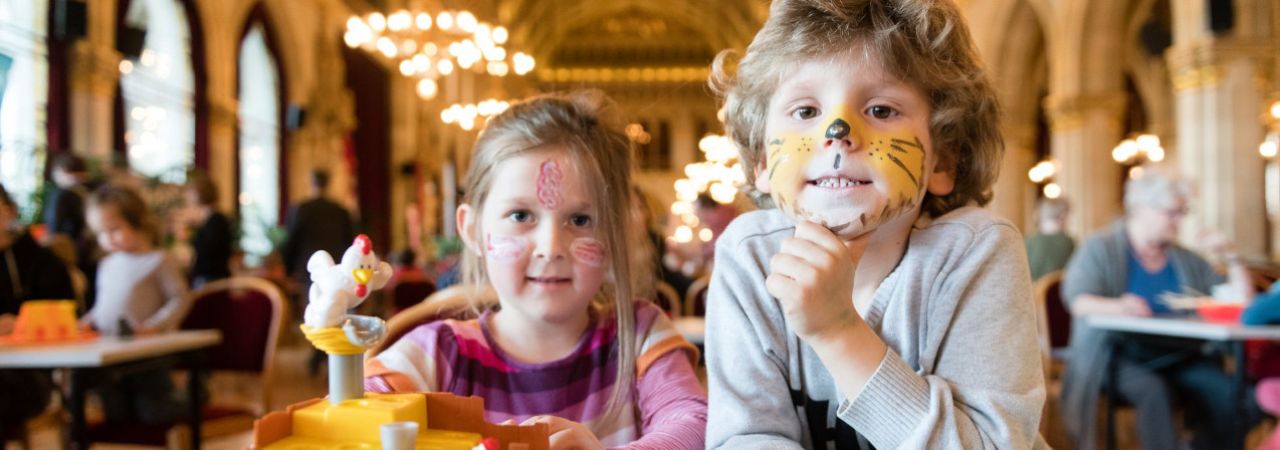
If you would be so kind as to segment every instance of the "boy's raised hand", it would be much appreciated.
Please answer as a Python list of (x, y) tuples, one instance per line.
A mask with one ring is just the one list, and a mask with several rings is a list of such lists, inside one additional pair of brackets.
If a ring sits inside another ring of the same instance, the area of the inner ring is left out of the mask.
[(771, 260), (765, 287), (780, 303), (788, 321), (800, 337), (807, 341), (822, 340), (861, 322), (852, 300), (855, 270), (867, 244), (867, 234), (847, 243), (822, 226), (801, 219), (796, 228), (795, 236), (784, 241), (779, 252)]

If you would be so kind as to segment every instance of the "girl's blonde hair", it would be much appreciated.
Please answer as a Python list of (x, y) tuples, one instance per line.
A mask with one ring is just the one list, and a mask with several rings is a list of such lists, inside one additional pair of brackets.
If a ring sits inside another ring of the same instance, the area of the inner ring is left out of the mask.
[[(632, 264), (628, 257), (627, 244), (635, 236), (629, 215), (632, 160), (629, 143), (614, 117), (614, 105), (601, 91), (590, 90), (532, 97), (513, 105), (506, 111), (489, 119), (477, 141), (466, 179), (464, 202), (474, 209), (476, 217), (480, 217), (494, 181), (494, 176), (502, 162), (527, 153), (553, 151), (564, 152), (577, 171), (590, 186), (587, 193), (598, 214), (596, 218), (601, 239), (608, 249), (609, 269), (604, 287), (593, 303), (602, 314), (612, 313), (616, 317), (617, 337), (617, 371), (614, 388), (603, 420), (607, 421), (616, 416), (631, 394), (638, 350), (633, 303), (635, 289), (633, 285)], [(464, 281), (477, 290), (474, 298), (489, 298), (488, 304), (477, 304), (477, 308), (492, 306), (492, 295), (480, 294), (490, 285), (483, 260), (473, 251), (466, 251), (462, 260)], [(485, 236), (477, 219), (473, 236)]]
[(733, 71), (730, 60), (735, 52), (728, 50), (716, 56), (709, 85), (723, 100), (726, 129), (739, 148), (750, 187), (763, 156), (767, 107), (780, 80), (802, 60), (843, 55), (860, 48), (868, 56), (882, 64), (887, 73), (920, 89), (930, 104), (930, 134), (940, 165), (956, 178), (953, 192), (944, 196), (926, 195), (922, 211), (935, 217), (973, 201), (981, 205), (991, 201), (991, 188), (998, 174), (1004, 144), (999, 127), (999, 105), (959, 9), (948, 0), (774, 0), (767, 21)]

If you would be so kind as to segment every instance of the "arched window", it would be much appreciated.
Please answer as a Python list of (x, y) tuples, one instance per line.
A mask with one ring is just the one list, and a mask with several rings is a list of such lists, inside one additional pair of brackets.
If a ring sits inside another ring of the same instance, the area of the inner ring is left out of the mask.
[(132, 0), (124, 18), (125, 25), (145, 30), (144, 46), (140, 55), (122, 66), (121, 84), (125, 123), (124, 139), (130, 167), (145, 176), (158, 178), (165, 182), (180, 183), (185, 181), (186, 171), (193, 165), (195, 144), (195, 119), (193, 104), (195, 79), (191, 63), (191, 36), (185, 9), (177, 0)]
[(19, 206), (23, 218), (33, 219), (37, 203), (34, 198), (41, 183), (46, 153), (46, 107), (48, 88), (47, 16), (49, 9), (48, 0), (0, 0), (0, 181)]
[(281, 94), (278, 64), (269, 47), (268, 36), (260, 21), (249, 28), (240, 45), (239, 62), (239, 189), (240, 217), (242, 234), (240, 245), (246, 254), (248, 264), (254, 264), (271, 251), (273, 246), (269, 233), (279, 222), (280, 183), (279, 174), (281, 131)]

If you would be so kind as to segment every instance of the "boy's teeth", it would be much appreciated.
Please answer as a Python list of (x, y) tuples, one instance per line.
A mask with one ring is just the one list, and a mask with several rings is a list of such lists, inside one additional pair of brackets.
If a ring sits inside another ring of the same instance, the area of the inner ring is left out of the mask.
[(860, 184), (844, 178), (827, 178), (819, 180), (818, 185), (825, 188), (844, 188)]

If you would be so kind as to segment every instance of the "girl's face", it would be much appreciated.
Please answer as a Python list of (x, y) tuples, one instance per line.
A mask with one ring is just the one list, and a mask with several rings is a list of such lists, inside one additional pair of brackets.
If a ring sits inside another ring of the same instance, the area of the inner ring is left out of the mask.
[(586, 314), (591, 300), (600, 290), (608, 269), (608, 252), (603, 243), (603, 234), (598, 225), (598, 210), (587, 193), (599, 187), (588, 182), (569, 164), (564, 151), (553, 150), (527, 153), (502, 162), (491, 175), (494, 179), (488, 198), (479, 210), (468, 205), (459, 206), (458, 215), (459, 226), (469, 247), (482, 256), (492, 286), (498, 294), (503, 311), (517, 314), (528, 320), (546, 323), (564, 323), (580, 319)]
[(108, 252), (132, 252), (144, 250), (146, 245), (146, 239), (142, 232), (133, 227), (121, 217), (116, 207), (111, 205), (89, 206), (87, 220), (97, 237), (99, 246)]
[(852, 51), (839, 55), (805, 61), (780, 83), (767, 109), (765, 161), (757, 170), (757, 189), (772, 195), (779, 207), (793, 217), (821, 224), (847, 240), (873, 231), (896, 218), (906, 226), (915, 220), (926, 191), (940, 196), (950, 193), (955, 184), (949, 173), (938, 168), (929, 133), (930, 104), (919, 89), (887, 74), (879, 61), (862, 57), (862, 52)]

